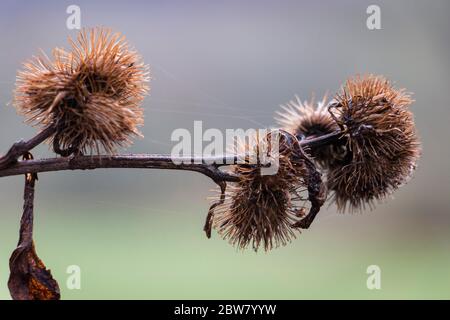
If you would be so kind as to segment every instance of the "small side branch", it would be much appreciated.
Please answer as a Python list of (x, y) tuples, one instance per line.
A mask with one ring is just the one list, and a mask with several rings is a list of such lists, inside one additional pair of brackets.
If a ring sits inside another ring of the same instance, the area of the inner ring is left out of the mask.
[(221, 191), (220, 199), (211, 205), (206, 218), (204, 227), (203, 229), (207, 237), (207, 238), (211, 238), (211, 233), (213, 221), (214, 211), (216, 207), (222, 205), (225, 201), (226, 193), (225, 195), (227, 185), (226, 182), (221, 181), (223, 182), (218, 183), (219, 186)]
[(6, 168), (12, 164), (18, 161), (19, 158), (31, 150), (35, 147), (43, 142), (54, 134), (56, 130), (52, 125), (42, 131), (34, 137), (27, 141), (22, 140), (17, 142), (13, 144), (6, 154), (0, 158), (0, 169)]
[[(8, 285), (11, 295), (14, 300), (58, 300), (60, 297), (60, 290), (57, 282), (53, 278), (50, 270), (47, 270), (44, 264), (37, 254), (35, 248), (33, 237), (34, 204), (35, 186), (35, 182), (37, 179), (37, 175), (33, 173), (29, 173), (25, 175), (24, 199), (23, 213), (20, 225), (19, 242), (10, 259), (10, 276), (8, 281)], [(24, 155), (25, 159), (32, 159), (31, 153)]]
[(344, 131), (338, 130), (333, 132), (313, 138), (303, 139), (305, 140), (300, 140), (300, 146), (305, 147), (315, 148), (331, 144), (337, 141), (342, 138), (345, 133)]
[[(6, 154), (0, 158), (0, 169), (6, 168), (10, 165), (15, 163), (22, 156), (27, 154), (31, 150), (42, 143), (56, 133), (56, 128), (54, 125), (50, 125), (39, 133), (34, 137), (27, 141), (22, 140), (17, 142), (13, 144)], [(58, 94), (53, 101), (49, 108), (52, 109), (56, 107), (66, 97), (67, 93), (63, 91)]]

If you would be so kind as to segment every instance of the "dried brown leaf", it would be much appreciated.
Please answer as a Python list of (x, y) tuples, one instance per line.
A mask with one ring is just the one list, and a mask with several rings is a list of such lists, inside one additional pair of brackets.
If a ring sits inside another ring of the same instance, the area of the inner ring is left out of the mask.
[[(52, 277), (50, 270), (47, 270), (44, 264), (36, 253), (33, 238), (33, 217), (35, 180), (37, 179), (37, 174), (27, 174), (25, 179), (24, 200), (23, 214), (21, 219), (20, 234), (18, 245), (12, 254), (10, 260), (10, 276), (8, 281), (8, 285), (11, 295), (14, 300), (60, 300), (60, 292), (58, 284)], [(31, 155), (26, 157), (30, 159)]]

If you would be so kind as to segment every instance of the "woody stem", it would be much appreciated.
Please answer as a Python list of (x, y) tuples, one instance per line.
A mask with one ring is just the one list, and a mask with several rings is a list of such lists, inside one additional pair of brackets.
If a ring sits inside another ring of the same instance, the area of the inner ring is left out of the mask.
[[(171, 157), (170, 155), (148, 154), (136, 154), (108, 156), (110, 155), (91, 156), (77, 155), (66, 157), (17, 161), (18, 155), (21, 155), (49, 137), (55, 130), (51, 128), (48, 128), (29, 141), (13, 145), (10, 150), (4, 157), (0, 158), (0, 177), (19, 175), (30, 173), (51, 172), (69, 170), (91, 170), (101, 168), (129, 168), (152, 169), (162, 169), (192, 171), (201, 173), (211, 178), (214, 182), (218, 183), (222, 181), (229, 182), (235, 182), (239, 180), (237, 176), (220, 170), (219, 167), (237, 163), (238, 157), (234, 156), (198, 157)], [(300, 141), (301, 147), (319, 147), (333, 142), (340, 138), (342, 134), (339, 130), (338, 131), (325, 135)]]

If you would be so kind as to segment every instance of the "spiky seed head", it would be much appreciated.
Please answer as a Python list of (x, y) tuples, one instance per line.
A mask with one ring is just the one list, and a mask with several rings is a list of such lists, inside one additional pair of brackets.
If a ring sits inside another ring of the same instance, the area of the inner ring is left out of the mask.
[[(277, 116), (276, 120), (283, 129), (294, 135), (299, 139), (312, 138), (335, 132), (339, 127), (328, 111), (327, 95), (326, 94), (320, 102), (315, 103), (314, 99), (304, 102), (297, 96), (286, 104), (281, 106), (281, 110), (277, 112)], [(306, 150), (317, 162), (323, 168), (328, 168), (330, 162), (341, 158), (343, 153), (343, 146), (342, 139), (334, 144), (331, 144), (317, 148)]]
[[(75, 40), (69, 38), (71, 50), (67, 51), (59, 48), (54, 49), (52, 59), (44, 55), (36, 57), (24, 64), (24, 69), (18, 73), (14, 100), (14, 104), (20, 114), (24, 115), (28, 123), (42, 127), (56, 125), (58, 143), (62, 149), (73, 148), (81, 152), (94, 151), (98, 153), (103, 149), (112, 154), (118, 146), (125, 146), (131, 143), (131, 137), (140, 135), (137, 127), (143, 124), (143, 110), (140, 106), (148, 90), (148, 68), (142, 62), (137, 53), (129, 49), (124, 37), (107, 29), (95, 28), (81, 30)], [(63, 97), (56, 105), (52, 102), (62, 93)]]
[(260, 150), (268, 150), (262, 145), (269, 142), (268, 136), (242, 142), (240, 150), (247, 150), (248, 154), (242, 164), (233, 165), (233, 172), (241, 178), (238, 182), (228, 184), (224, 203), (218, 206), (215, 211), (213, 225), (223, 237), (238, 248), (243, 249), (251, 245), (256, 252), (261, 245), (266, 250), (289, 243), (295, 236), (296, 229), (291, 227), (299, 218), (303, 217), (306, 211), (303, 206), (306, 201), (301, 193), (306, 190), (305, 183), (306, 170), (303, 162), (292, 160), (289, 148), (284, 148), (280, 138), (280, 146), (279, 165), (277, 173), (272, 175), (262, 175), (260, 166), (252, 165), (249, 160), (252, 156), (259, 157)]
[(344, 210), (347, 205), (354, 209), (360, 208), (367, 204), (371, 205), (374, 200), (383, 199), (408, 180), (416, 166), (417, 161), (420, 155), (420, 143), (416, 132), (413, 115), (409, 109), (412, 100), (410, 94), (406, 93), (404, 89), (395, 89), (390, 82), (381, 76), (368, 75), (363, 77), (358, 76), (347, 81), (340, 94), (336, 96), (337, 101), (330, 110), (334, 113), (340, 126), (347, 130), (347, 154), (344, 159), (335, 162), (328, 174), (328, 188), (334, 191), (335, 201), (340, 209)]

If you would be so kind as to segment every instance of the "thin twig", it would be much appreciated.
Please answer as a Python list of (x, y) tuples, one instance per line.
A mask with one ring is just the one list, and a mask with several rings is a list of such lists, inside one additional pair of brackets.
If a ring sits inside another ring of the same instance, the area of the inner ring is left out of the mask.
[(300, 146), (314, 148), (329, 144), (330, 144), (337, 141), (342, 137), (344, 136), (345, 132), (341, 131), (342, 130), (338, 130), (324, 135), (318, 136), (314, 138), (310, 138), (303, 140), (300, 141)]
[(220, 199), (211, 205), (206, 218), (204, 227), (203, 229), (207, 237), (207, 238), (211, 238), (211, 234), (213, 221), (214, 211), (217, 206), (222, 205), (225, 201), (226, 193), (225, 195), (227, 184), (223, 181), (217, 184), (219, 185), (221, 192)]
[[(50, 137), (56, 132), (56, 128), (52, 125), (50, 125), (28, 141), (21, 140), (13, 144), (6, 154), (0, 158), (0, 169), (5, 168), (14, 163), (23, 155), (27, 154), (31, 150), (46, 140)], [(49, 108), (52, 109), (54, 108), (66, 97), (67, 93), (63, 91), (59, 93), (54, 99), (52, 103)]]
[(32, 149), (43, 142), (55, 133), (55, 129), (52, 125), (39, 133), (34, 137), (27, 141), (22, 140), (17, 142), (13, 144), (6, 154), (0, 158), (0, 169), (6, 168), (12, 164), (16, 163), (21, 156), (25, 154)]

